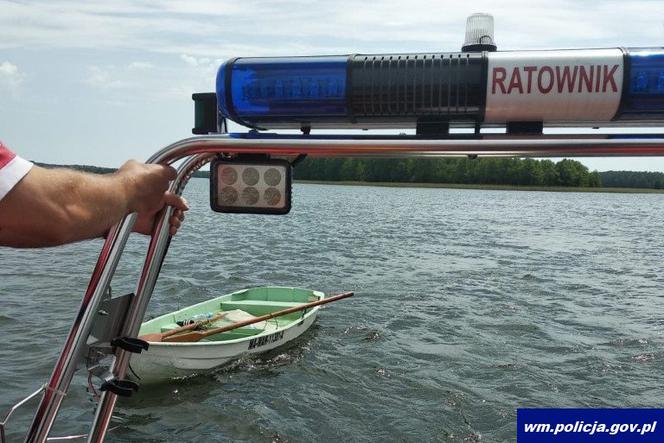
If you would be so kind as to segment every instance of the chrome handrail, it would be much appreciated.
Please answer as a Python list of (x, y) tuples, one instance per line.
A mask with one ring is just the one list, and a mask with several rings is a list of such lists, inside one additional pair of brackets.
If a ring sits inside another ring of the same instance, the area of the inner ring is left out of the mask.
[[(146, 259), (133, 300), (128, 309), (122, 335), (133, 337), (137, 335), (154, 288), (170, 241), (169, 228), (169, 219), (174, 209), (168, 206), (156, 223), (156, 233), (153, 232)], [(88, 440), (90, 442), (102, 442), (109, 425), (117, 396), (109, 391), (104, 391), (101, 395)], [(191, 175), (194, 168), (199, 169), (210, 159), (210, 154), (199, 154), (188, 159), (179, 169), (177, 177), (172, 183), (170, 191), (179, 195), (184, 189), (184, 185)], [(128, 367), (131, 353), (118, 348), (111, 366), (111, 373), (119, 380), (124, 379)]]
[(37, 390), (15, 404), (9, 411), (5, 416), (4, 420), (0, 424), (0, 443), (6, 443), (6, 426), (14, 412), (18, 409), (41, 393), (45, 391), (47, 385), (43, 385)]
[[(314, 156), (445, 156), (577, 157), (586, 156), (664, 156), (664, 134), (652, 138), (604, 138), (600, 136), (563, 135), (530, 137), (490, 136), (477, 139), (383, 139), (297, 136), (278, 138), (256, 135), (246, 137), (230, 134), (191, 137), (174, 143), (159, 151), (149, 159), (148, 163), (171, 164), (182, 159), (189, 158), (179, 169), (178, 175), (171, 185), (172, 190), (181, 193), (190, 174), (213, 154), (261, 153), (282, 156), (308, 154)], [(75, 371), (78, 357), (91, 330), (95, 314), (114, 273), (136, 218), (132, 213), (111, 230), (103, 246), (87, 290), (55, 368), (26, 438), (26, 442), (45, 442), (63, 400), (61, 393), (67, 391)], [(168, 210), (162, 213), (151, 236), (150, 244), (135, 296), (130, 305), (124, 326), (123, 333), (131, 337), (137, 334), (156, 281), (169, 239), (168, 230), (168, 216), (172, 213)], [(90, 442), (103, 442), (115, 403), (115, 395), (106, 391), (102, 396), (89, 437)], [(125, 351), (117, 350), (112, 367), (113, 373), (118, 377), (124, 377), (129, 358)]]

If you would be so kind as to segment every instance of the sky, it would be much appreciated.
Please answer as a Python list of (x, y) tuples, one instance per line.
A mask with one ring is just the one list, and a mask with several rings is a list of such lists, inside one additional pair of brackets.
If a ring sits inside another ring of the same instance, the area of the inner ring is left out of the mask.
[[(223, 60), (235, 56), (256, 56), (458, 51), (463, 42), (466, 17), (475, 12), (487, 12), (495, 17), (495, 39), (499, 50), (663, 45), (664, 37), (664, 1), (557, 1), (553, 0), (448, 2), (439, 0), (334, 0), (318, 1), (296, 0), (179, 0), (0, 1), (0, 139), (14, 151), (31, 160), (63, 164), (86, 164), (117, 167), (130, 158), (144, 160), (158, 149), (190, 135), (193, 122), (192, 93), (213, 91), (216, 71)], [(614, 169), (664, 171), (663, 158), (581, 159), (589, 167), (600, 171)]]

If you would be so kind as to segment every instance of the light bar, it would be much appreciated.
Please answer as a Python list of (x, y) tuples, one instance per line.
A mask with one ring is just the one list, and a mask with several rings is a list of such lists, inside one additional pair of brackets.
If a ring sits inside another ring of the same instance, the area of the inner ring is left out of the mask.
[(664, 48), (610, 49), (606, 49), (365, 55), (315, 57), (237, 58), (224, 62), (217, 75), (217, 97), (221, 114), (237, 123), (256, 128), (391, 128), (398, 129), (418, 126), (423, 123), (462, 126), (486, 125), (491, 126), (528, 122), (562, 125), (594, 124), (625, 121), (664, 122)]
[(237, 213), (287, 214), (291, 207), (291, 164), (284, 160), (263, 160), (259, 161), (247, 160), (230, 160), (218, 159), (211, 162), (210, 193), (211, 208), (216, 212)]
[(627, 85), (625, 97), (623, 98), (621, 119), (651, 119), (664, 120), (664, 49), (658, 48), (656, 49), (634, 49), (629, 51), (627, 70)]
[(217, 78), (218, 102), (222, 114), (233, 120), (252, 126), (251, 122), (258, 121), (267, 123), (288, 121), (296, 125), (302, 115), (310, 119), (335, 121), (347, 115), (346, 100), (346, 71), (347, 57), (294, 57), (288, 58), (237, 59), (224, 63), (220, 69)]

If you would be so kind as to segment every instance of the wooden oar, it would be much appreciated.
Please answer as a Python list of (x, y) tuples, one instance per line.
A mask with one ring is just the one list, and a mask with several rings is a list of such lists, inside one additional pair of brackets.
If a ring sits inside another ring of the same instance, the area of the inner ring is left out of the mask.
[(354, 295), (353, 291), (343, 293), (316, 301), (300, 305), (267, 314), (262, 316), (247, 320), (242, 321), (226, 326), (203, 331), (193, 331), (189, 333), (178, 335), (173, 335), (164, 339), (163, 342), (196, 342), (206, 337), (235, 329), (252, 324), (306, 309), (346, 298)]
[(222, 312), (217, 314), (212, 317), (187, 325), (168, 331), (164, 333), (155, 333), (143, 335), (137, 338), (139, 338), (148, 342), (160, 342), (165, 340), (163, 339), (173, 335), (195, 329), (220, 319), (227, 315), (227, 312)]

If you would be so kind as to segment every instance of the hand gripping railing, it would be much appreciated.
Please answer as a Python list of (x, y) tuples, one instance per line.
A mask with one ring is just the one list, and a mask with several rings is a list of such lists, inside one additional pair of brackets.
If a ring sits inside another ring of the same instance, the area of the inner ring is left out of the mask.
[[(290, 136), (283, 138), (255, 135), (248, 137), (223, 134), (195, 137), (179, 141), (158, 152), (147, 163), (171, 164), (186, 158), (171, 186), (171, 191), (181, 194), (190, 175), (216, 154), (258, 153), (285, 156), (305, 154), (316, 156), (492, 156), (569, 157), (592, 156), (664, 156), (664, 134), (652, 137), (618, 139), (601, 136), (564, 135), (527, 137), (490, 136), (480, 139), (406, 139), (397, 137), (380, 139), (339, 137)], [(76, 368), (77, 361), (89, 335), (101, 300), (110, 283), (136, 218), (132, 213), (111, 230), (103, 246), (86, 292), (26, 437), (26, 442), (45, 442), (55, 420), (64, 394), (68, 389)], [(138, 332), (170, 241), (168, 221), (173, 209), (167, 208), (160, 215), (153, 231), (140, 278), (124, 322), (123, 336), (135, 337)], [(102, 442), (107, 431), (116, 399), (116, 395), (107, 391), (102, 394), (89, 436), (89, 442)], [(124, 379), (130, 357), (126, 351), (118, 348), (111, 369), (112, 374), (118, 379)]]

